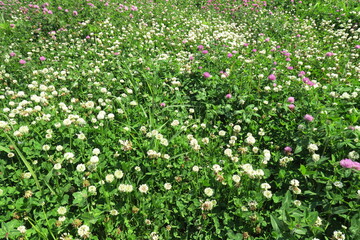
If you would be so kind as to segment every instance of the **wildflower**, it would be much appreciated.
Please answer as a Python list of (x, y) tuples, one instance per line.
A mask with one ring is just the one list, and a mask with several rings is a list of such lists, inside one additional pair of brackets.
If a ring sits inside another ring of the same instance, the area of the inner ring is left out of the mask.
[(205, 202), (201, 204), (201, 210), (205, 211), (209, 211), (213, 209), (213, 207), (217, 204), (216, 200), (213, 200), (211, 201), (208, 200), (206, 201)]
[(276, 76), (274, 74), (270, 74), (268, 77), (268, 79), (272, 81), (276, 80)]
[(295, 109), (295, 105), (293, 104), (289, 104), (291, 105), (288, 105), (289, 110), (293, 111)]
[(320, 155), (319, 154), (315, 154), (315, 152), (312, 156), (313, 161), (316, 162), (320, 159)]
[(121, 179), (122, 178), (124, 174), (123, 175), (123, 171), (119, 170), (117, 170), (114, 172), (114, 176), (118, 179)]
[(164, 186), (164, 187), (166, 190), (170, 190), (172, 187), (173, 186), (169, 183), (165, 183)]
[(20, 62), (19, 63), (23, 65), (26, 64), (26, 61), (22, 59), (18, 61)]
[(220, 172), (221, 170), (222, 172), (222, 168), (217, 164), (215, 164), (214, 166), (213, 164), (212, 170), (216, 173)]
[(344, 234), (340, 231), (334, 231), (333, 234), (333, 238), (336, 240), (345, 240), (345, 234)]
[(293, 204), (298, 207), (301, 206), (301, 201), (299, 200), (295, 200), (294, 199)]
[(206, 79), (207, 78), (211, 77), (210, 73), (206, 72), (204, 72), (203, 75)]
[(348, 155), (349, 158), (354, 159), (354, 160), (359, 159), (360, 156), (359, 153), (358, 153), (355, 151), (351, 151)]
[(140, 184), (139, 190), (141, 193), (145, 193), (146, 194), (147, 193), (149, 189), (147, 185), (146, 184), (142, 184), (141, 186)]
[(107, 176), (106, 174), (105, 181), (109, 183), (110, 183), (114, 181), (114, 175), (112, 174), (108, 174)]
[(228, 94), (224, 97), (228, 99), (232, 98), (232, 95), (231, 94)]
[(53, 168), (56, 170), (60, 170), (62, 168), (61, 163), (56, 163), (56, 165), (55, 163)]
[(87, 169), (86, 168), (84, 164), (78, 164), (76, 168), (77, 171), (79, 172), (83, 172)]
[(343, 187), (343, 183), (339, 181), (337, 181), (333, 183), (334, 185), (335, 186), (339, 188), (342, 188)]
[(292, 103), (296, 102), (295, 101), (295, 98), (293, 97), (289, 97), (287, 100), (287, 102)]
[(96, 195), (96, 187), (92, 185), (93, 186), (89, 186), (88, 189), (89, 193), (93, 195)]
[(308, 147), (309, 152), (314, 152), (318, 150), (318, 146), (315, 144), (309, 144)]
[(288, 146), (287, 145), (284, 149), (285, 153), (289, 154), (290, 153), (292, 152), (292, 148)]
[(260, 186), (262, 189), (267, 190), (271, 188), (271, 186), (267, 183), (262, 183)]
[(42, 56), (38, 59), (41, 61), (45, 61), (46, 59), (46, 57)]
[(25, 234), (26, 230), (27, 230), (25, 226), (21, 225), (23, 226), (19, 226), (17, 229), (20, 233)]
[(314, 225), (318, 227), (320, 227), (322, 224), (322, 219), (319, 217), (317, 217), (317, 218)]
[(211, 188), (205, 188), (204, 192), (207, 196), (211, 197), (214, 193), (213, 189)]
[(247, 144), (252, 145), (256, 142), (255, 138), (251, 135), (253, 134), (248, 134), (248, 136), (245, 141)]
[(60, 206), (62, 207), (59, 207), (57, 211), (59, 213), (57, 214), (64, 215), (65, 215), (67, 211), (66, 207)]
[(314, 120), (314, 117), (308, 114), (307, 113), (304, 117), (304, 121), (305, 120), (310, 122)]
[(266, 198), (270, 199), (272, 196), (272, 192), (268, 190), (264, 190), (266, 191), (263, 191), (263, 194)]
[(78, 14), (78, 12), (77, 11), (73, 11), (73, 16), (77, 16)]
[(198, 166), (193, 166), (192, 171), (197, 172), (200, 170)]
[(239, 183), (241, 179), (239, 175), (234, 175), (233, 174), (232, 179), (235, 183)]
[(167, 105), (163, 102), (161, 103), (160, 104), (161, 107), (165, 107)]
[(151, 240), (158, 240), (159, 238), (158, 234), (155, 232), (153, 232), (150, 234)]
[(85, 238), (89, 237), (90, 233), (90, 231), (88, 230), (90, 230), (89, 226), (85, 225), (83, 225), (78, 228), (78, 233), (80, 237), (84, 237)]
[(16, 53), (12, 52), (8, 55), (11, 57), (17, 56), (16, 55)]

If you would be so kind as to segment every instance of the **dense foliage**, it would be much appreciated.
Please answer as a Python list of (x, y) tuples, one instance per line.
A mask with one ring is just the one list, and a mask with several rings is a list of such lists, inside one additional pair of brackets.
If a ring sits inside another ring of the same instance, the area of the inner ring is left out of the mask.
[(68, 0), (30, 1), (2, 0), (0, 7), (0, 239), (206, 239), (360, 239), (360, 184), (359, 179), (360, 95), (360, 1), (235, 0), (170, 0), (138, 1), (102, 0), (72, 1)]

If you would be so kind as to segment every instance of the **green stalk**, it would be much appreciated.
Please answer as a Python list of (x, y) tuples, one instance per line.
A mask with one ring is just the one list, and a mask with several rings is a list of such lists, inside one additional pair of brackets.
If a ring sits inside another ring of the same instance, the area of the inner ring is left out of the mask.
[(28, 170), (32, 175), (35, 181), (35, 183), (40, 192), (43, 193), (43, 192), (36, 174), (33, 169), (31, 165), (26, 159), (25, 157), (17, 146), (13, 140), (9, 135), (5, 133), (6, 136), (12, 145), (15, 149), (16, 152), (27, 168)]

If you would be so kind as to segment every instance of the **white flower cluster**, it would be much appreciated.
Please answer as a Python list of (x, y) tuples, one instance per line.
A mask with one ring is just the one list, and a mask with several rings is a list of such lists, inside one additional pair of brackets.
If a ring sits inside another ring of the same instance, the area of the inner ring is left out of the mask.
[(146, 136), (150, 138), (152, 137), (156, 137), (154, 138), (160, 141), (160, 145), (161, 144), (165, 146), (168, 146), (169, 144), (168, 140), (160, 133), (156, 130), (152, 130), (152, 131), (147, 133)]
[(292, 179), (290, 182), (291, 187), (290, 185), (289, 189), (295, 194), (301, 194), (302, 191), (301, 190), (299, 187), (299, 181), (296, 179)]
[(148, 157), (152, 159), (161, 157), (161, 153), (159, 152), (157, 152), (153, 150), (148, 150), (147, 153)]
[(333, 234), (333, 238), (336, 240), (345, 240), (345, 234), (344, 234), (340, 231), (334, 231)]
[(262, 183), (261, 185), (261, 189), (263, 189), (263, 194), (266, 198), (270, 199), (272, 196), (272, 192), (268, 189), (271, 189), (271, 186), (267, 183)]
[(267, 164), (271, 158), (271, 152), (269, 150), (265, 149), (263, 151), (263, 157), (262, 162), (263, 164)]
[(78, 228), (78, 232), (79, 236), (84, 238), (88, 238), (90, 235), (91, 234), (89, 226), (85, 225), (83, 225)]
[(122, 192), (132, 192), (133, 190), (133, 186), (130, 184), (120, 184), (118, 188), (119, 191)]
[(286, 157), (288, 156), (284, 157), (279, 160), (280, 166), (285, 167), (286, 167), (288, 163), (293, 161), (293, 158), (291, 157)]
[(128, 140), (119, 140), (119, 142), (122, 146), (122, 150), (125, 151), (129, 151), (133, 149), (132, 146), (132, 142)]
[(200, 145), (199, 145), (197, 140), (192, 136), (194, 135), (189, 134), (187, 137), (189, 141), (190, 145), (193, 149), (193, 150), (198, 151), (201, 149)]
[(201, 208), (202, 211), (210, 211), (215, 207), (217, 203), (216, 200), (206, 200), (205, 202), (199, 201), (202, 203), (200, 208)]
[(251, 178), (262, 178), (264, 175), (264, 171), (262, 169), (258, 169), (254, 170), (252, 165), (250, 164), (245, 164), (241, 165), (241, 167), (243, 169), (243, 173), (244, 173), (250, 177)]

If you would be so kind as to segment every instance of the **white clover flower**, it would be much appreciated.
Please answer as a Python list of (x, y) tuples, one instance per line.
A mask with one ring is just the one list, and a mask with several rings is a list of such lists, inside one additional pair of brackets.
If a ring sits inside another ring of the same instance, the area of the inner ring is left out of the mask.
[(145, 184), (143, 184), (139, 186), (139, 190), (141, 193), (145, 193), (146, 194), (147, 193), (149, 189), (147, 185)]
[(208, 144), (209, 142), (209, 138), (203, 138), (202, 141), (204, 144)]
[(96, 195), (97, 191), (96, 193), (97, 188), (94, 186), (92, 185), (88, 187), (88, 190), (90, 194), (95, 195)]
[(78, 233), (80, 237), (89, 237), (90, 233), (90, 231), (88, 230), (90, 230), (89, 226), (85, 225), (83, 225), (78, 228)]
[(90, 158), (90, 162), (93, 164), (97, 164), (99, 161), (99, 160), (98, 156), (93, 156)]
[(250, 134), (249, 136), (248, 134), (248, 136), (245, 140), (246, 143), (250, 145), (256, 144), (255, 143), (256, 141), (254, 137)]
[(45, 152), (46, 151), (50, 150), (50, 146), (46, 144), (47, 145), (43, 145), (42, 148)]
[(206, 211), (211, 211), (216, 204), (217, 204), (216, 200), (213, 200), (211, 201), (208, 200), (204, 202), (201, 205), (201, 210)]
[(226, 134), (226, 132), (222, 130), (221, 131), (220, 130), (218, 134), (220, 135), (218, 136), (225, 136)]
[(348, 157), (353, 160), (355, 160), (359, 159), (360, 156), (359, 153), (358, 153), (355, 151), (351, 151), (350, 153), (349, 151)]
[(262, 189), (266, 190), (271, 189), (271, 186), (267, 183), (263, 183), (260, 185)]
[(308, 149), (310, 152), (314, 152), (318, 150), (318, 146), (315, 144), (310, 144), (308, 145)]
[(218, 164), (214, 164), (216, 165), (213, 165), (212, 170), (216, 173), (222, 171), (222, 169)]
[(29, 127), (27, 126), (21, 126), (18, 131), (22, 134), (26, 134), (29, 133)]
[(111, 211), (110, 209), (110, 215), (115, 216), (119, 214), (119, 213), (116, 209), (112, 209)]
[(56, 163), (56, 165), (55, 163), (53, 168), (56, 170), (60, 170), (62, 168), (61, 163)]
[(301, 201), (297, 200), (294, 200), (293, 202), (295, 206), (299, 207), (300, 205), (301, 207)]
[(314, 162), (315, 162), (319, 161), (320, 157), (320, 155), (318, 154), (314, 154), (316, 153), (312, 154), (312, 158)]
[(17, 229), (20, 233), (25, 234), (26, 230), (27, 230), (25, 226), (21, 225), (23, 226), (19, 226)]
[(159, 238), (158, 234), (155, 232), (153, 232), (150, 234), (151, 240), (158, 240)]
[(272, 196), (272, 192), (268, 190), (264, 190), (266, 191), (263, 191), (263, 194), (266, 198), (270, 199)]
[(105, 181), (109, 183), (113, 182), (115, 178), (113, 174), (108, 174), (107, 176), (106, 174)]
[(239, 125), (235, 125), (233, 128), (234, 131), (236, 132), (240, 132), (241, 131), (241, 127)]
[(232, 157), (232, 150), (230, 149), (225, 149), (224, 152), (225, 155), (229, 157)]
[(201, 169), (197, 166), (193, 166), (192, 171), (197, 172)]
[(290, 182), (291, 185), (297, 187), (299, 186), (299, 181), (296, 179), (292, 179)]
[(64, 155), (64, 158), (67, 160), (73, 159), (74, 158), (74, 154), (70, 152), (66, 152)]
[(204, 191), (204, 193), (209, 197), (210, 197), (214, 194), (214, 190), (213, 189), (208, 187), (209, 188), (205, 188)]
[(86, 166), (83, 164), (78, 164), (76, 168), (77, 171), (80, 172), (84, 172), (86, 170)]
[(234, 175), (233, 174), (232, 179), (235, 183), (239, 183), (241, 179), (242, 178), (238, 175)]
[(58, 208), (57, 211), (59, 215), (65, 215), (67, 211), (66, 207), (61, 206), (61, 207)]
[(120, 179), (124, 176), (123, 171), (119, 170), (117, 170), (114, 172), (114, 176), (118, 179)]
[(94, 148), (92, 151), (93, 154), (95, 155), (99, 155), (100, 154), (100, 150), (98, 148)]
[(4, 192), (1, 188), (0, 190), (0, 195), (1, 197), (4, 193)]
[(169, 183), (165, 183), (164, 186), (164, 187), (166, 190), (170, 190), (172, 187), (173, 186)]
[(319, 217), (317, 217), (317, 218), (314, 225), (318, 227), (322, 225), (322, 219)]
[(339, 181), (337, 181), (333, 183), (334, 185), (335, 186), (339, 188), (342, 188), (343, 187), (343, 183)]
[(179, 125), (179, 121), (177, 120), (173, 120), (173, 123), (172, 121), (171, 126), (178, 126)]
[(345, 234), (344, 234), (340, 231), (334, 231), (333, 234), (333, 238), (337, 240), (345, 240)]

